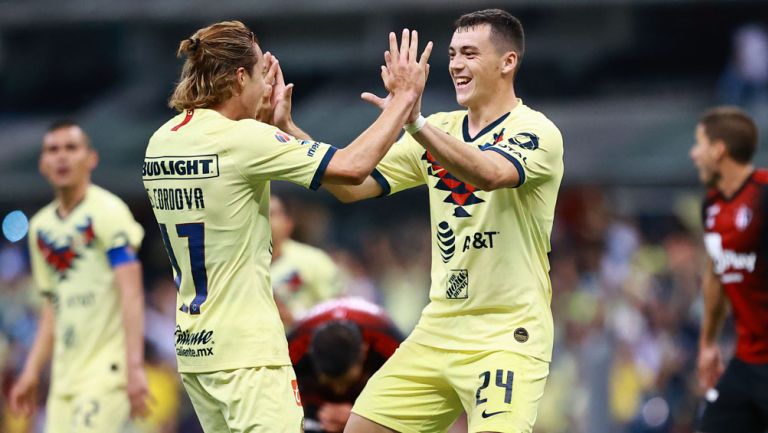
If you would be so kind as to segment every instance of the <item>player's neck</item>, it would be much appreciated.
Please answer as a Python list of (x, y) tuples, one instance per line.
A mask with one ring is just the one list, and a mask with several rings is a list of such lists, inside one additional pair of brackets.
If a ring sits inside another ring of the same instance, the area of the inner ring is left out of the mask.
[(56, 190), (56, 197), (58, 205), (56, 211), (63, 218), (67, 217), (77, 206), (84, 198), (90, 185), (90, 180), (70, 187), (61, 188)]
[(254, 116), (249, 116), (244, 112), (243, 107), (240, 100), (237, 96), (233, 96), (226, 100), (216, 106), (212, 107), (212, 108), (228, 119), (236, 121), (248, 118), (252, 118)]
[(726, 197), (731, 197), (738, 191), (754, 170), (753, 164), (742, 164), (729, 160), (723, 162), (723, 166), (720, 172), (720, 178), (717, 183), (718, 190)]
[(516, 96), (514, 88), (510, 88), (496, 94), (501, 96), (494, 97), (489, 101), (468, 107), (468, 120), (470, 133), (474, 135), (491, 123), (495, 121), (505, 114), (513, 110), (520, 102)]

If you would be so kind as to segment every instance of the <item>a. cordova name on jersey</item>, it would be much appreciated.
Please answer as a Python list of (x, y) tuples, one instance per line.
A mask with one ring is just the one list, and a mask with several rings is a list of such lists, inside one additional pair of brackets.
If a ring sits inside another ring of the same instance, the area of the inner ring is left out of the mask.
[(170, 156), (146, 157), (143, 163), (142, 174), (143, 180), (148, 181), (174, 179), (184, 180), (187, 179), (202, 179), (215, 177), (219, 176), (218, 155), (211, 155), (181, 156)]

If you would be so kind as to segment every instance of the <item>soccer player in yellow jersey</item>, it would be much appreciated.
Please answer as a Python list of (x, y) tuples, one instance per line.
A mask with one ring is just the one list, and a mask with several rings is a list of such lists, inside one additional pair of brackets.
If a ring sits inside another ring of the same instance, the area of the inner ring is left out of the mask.
[(129, 416), (146, 415), (147, 381), (143, 368), (143, 293), (141, 267), (135, 253), (143, 237), (143, 229), (134, 219), (128, 207), (116, 196), (90, 182), (91, 173), (96, 166), (98, 158), (84, 131), (75, 123), (61, 122), (52, 126), (44, 138), (39, 164), (40, 170), (54, 189), (56, 199), (37, 213), (30, 222), (29, 245), (34, 282), (45, 296), (35, 341), (20, 376), (11, 390), (10, 404), (15, 411), (30, 415), (37, 403), (36, 393), (43, 368), (52, 356), (53, 362), (46, 420), (46, 432), (97, 433), (121, 432)]
[(291, 239), (294, 223), (293, 219), (289, 214), (283, 201), (273, 194), (270, 198), (270, 219), (272, 234), (272, 263), (270, 269), (272, 283), (281, 318), (287, 331), (290, 331), (294, 323), (305, 315), (310, 309), (324, 301), (341, 295), (341, 282), (339, 270), (330, 256), (323, 250)]
[[(148, 143), (143, 169), (143, 180), (168, 253), (178, 288), (176, 350), (182, 378), (205, 432), (300, 432), (303, 415), (297, 385), (288, 354), (285, 332), (275, 305), (269, 276), (270, 254), (269, 197), (271, 180), (287, 180), (315, 190), (322, 183), (362, 183), (389, 149), (424, 89), (430, 44), (417, 62), (417, 33), (404, 31), (400, 48), (394, 34), (390, 34), (390, 60), (381, 74), (393, 95), (388, 106), (365, 132), (343, 149), (294, 137), (304, 134), (289, 120), (290, 85), (285, 85), (276, 60), (270, 55), (263, 54), (252, 32), (240, 22), (221, 22), (199, 30), (180, 44), (179, 54), (187, 57), (170, 105), (181, 112), (157, 130)], [(256, 119), (273, 122), (276, 127)]]
[[(507, 12), (495, 9), (471, 13), (458, 18), (449, 48), (449, 72), (454, 83), (457, 100), (466, 110), (434, 114), (425, 121), (416, 108), (411, 114), (405, 134), (362, 185), (353, 187), (327, 187), (345, 202), (397, 192), (426, 183), (429, 189), (433, 244), (430, 301), (414, 331), (382, 369), (374, 375), (355, 404), (346, 432), (444, 432), (463, 411), (467, 412), (470, 432), (531, 432), (548, 373), (553, 341), (548, 253), (556, 199), (563, 172), (563, 142), (557, 127), (547, 117), (525, 105), (516, 95), (513, 82), (525, 50), (522, 24)], [(363, 97), (384, 109), (391, 101), (368, 94)]]

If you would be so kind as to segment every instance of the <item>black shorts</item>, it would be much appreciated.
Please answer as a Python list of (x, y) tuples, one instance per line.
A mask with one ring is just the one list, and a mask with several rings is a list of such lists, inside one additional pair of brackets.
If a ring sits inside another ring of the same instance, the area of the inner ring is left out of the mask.
[(717, 399), (713, 402), (707, 401), (703, 412), (698, 431), (705, 433), (765, 433), (768, 429), (768, 364), (749, 364), (734, 358), (728, 365), (723, 375), (716, 386), (718, 393)]

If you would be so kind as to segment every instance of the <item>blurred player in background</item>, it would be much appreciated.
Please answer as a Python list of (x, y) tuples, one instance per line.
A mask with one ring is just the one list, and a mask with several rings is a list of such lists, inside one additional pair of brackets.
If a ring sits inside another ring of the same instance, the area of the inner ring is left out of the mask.
[[(469, 431), (531, 432), (548, 374), (553, 342), (548, 252), (556, 200), (563, 173), (563, 142), (558, 128), (541, 113), (523, 104), (514, 91), (514, 79), (525, 51), (522, 23), (505, 11), (493, 9), (466, 14), (457, 20), (449, 49), (449, 69), (458, 102), (468, 110), (434, 114), (426, 121), (416, 105), (405, 128), (408, 133), (391, 149), (372, 175), (359, 187), (328, 187), (342, 202), (390, 194), (424, 184), (428, 184), (433, 238), (431, 299), (414, 331), (382, 369), (372, 377), (355, 405), (346, 432), (400, 431), (405, 432), (445, 431), (464, 410), (468, 413)], [(392, 100), (364, 93), (363, 98), (384, 110)]]
[[(705, 433), (763, 433), (768, 430), (768, 263), (768, 170), (753, 168), (752, 159), (757, 147), (758, 133), (754, 121), (743, 111), (734, 107), (717, 107), (704, 114), (696, 127), (695, 142), (689, 154), (698, 171), (700, 181), (709, 188), (702, 209), (705, 246), (709, 256), (703, 282), (704, 314), (701, 327), (698, 363), (699, 382), (706, 393), (706, 404), (699, 430)], [(729, 300), (733, 311), (737, 336), (736, 353), (723, 374), (723, 362), (717, 339), (727, 314)]]
[(34, 282), (44, 296), (36, 338), (20, 376), (11, 390), (10, 405), (16, 411), (30, 416), (37, 403), (36, 393), (42, 372), (49, 359), (53, 359), (46, 423), (46, 432), (120, 432), (130, 416), (147, 414), (147, 381), (143, 367), (143, 293), (142, 272), (136, 253), (143, 237), (143, 229), (134, 219), (129, 209), (118, 197), (91, 183), (91, 174), (97, 165), (98, 157), (85, 132), (74, 122), (61, 122), (53, 125), (44, 137), (39, 164), (40, 171), (54, 189), (56, 199), (37, 213), (30, 222), (29, 245)]
[[(401, 52), (382, 71), (382, 77), (394, 85), (392, 103), (361, 136), (342, 149), (292, 136), (303, 134), (285, 114), (285, 95), (290, 95), (291, 86), (285, 84), (277, 62), (270, 54), (263, 54), (252, 32), (239, 21), (221, 22), (201, 29), (180, 44), (178, 55), (186, 57), (181, 77), (169, 104), (181, 113), (159, 128), (148, 143), (142, 176), (179, 287), (176, 338), (179, 371), (205, 432), (295, 432), (300, 430), (303, 415), (283, 327), (273, 297), (269, 273), (271, 257), (269, 215), (270, 180), (287, 180), (315, 190), (323, 183), (361, 183), (387, 151), (424, 89), (430, 44), (417, 63), (417, 34), (404, 31)], [(276, 127), (256, 119), (275, 123)]]
[(281, 317), (287, 331), (291, 329), (295, 320), (300, 319), (309, 309), (323, 301), (337, 297), (341, 292), (341, 277), (338, 268), (329, 255), (322, 250), (296, 241), (290, 238), (294, 227), (294, 221), (287, 210), (285, 204), (279, 197), (272, 195), (270, 199), (270, 221), (272, 232), (272, 262), (270, 270), (272, 283)]
[(288, 337), (290, 354), (297, 376), (306, 418), (305, 431), (327, 432), (332, 433), (343, 431), (351, 412), (352, 405), (373, 373), (378, 370), (393, 353), (404, 338), (381, 307), (358, 298), (346, 298), (325, 302), (313, 308)]

